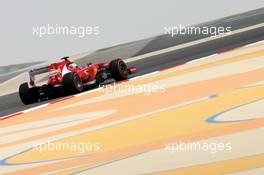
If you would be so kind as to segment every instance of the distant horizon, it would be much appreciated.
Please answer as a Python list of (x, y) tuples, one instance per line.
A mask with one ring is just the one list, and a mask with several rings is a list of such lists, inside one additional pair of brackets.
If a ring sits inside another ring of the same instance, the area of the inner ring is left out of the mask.
[[(255, 0), (248, 2), (243, 2), (236, 0), (232, 1), (224, 0), (220, 2), (212, 2), (208, 0), (203, 3), (189, 0), (184, 2), (172, 0), (162, 1), (128, 1), (117, 0), (113, 2), (105, 2), (101, 0), (95, 2), (82, 0), (66, 2), (61, 0), (55, 2), (50, 0), (44, 1), (27, 0), (22, 2), (13, 0), (14, 1), (5, 1), (0, 8), (0, 18), (3, 20), (0, 34), (2, 49), (1, 55), (3, 58), (0, 67), (18, 64), (23, 64), (42, 61), (47, 61), (48, 59), (59, 58), (67, 55), (69, 56), (110, 47), (135, 41), (157, 36), (163, 34), (163, 27), (167, 25), (189, 24), (192, 25), (202, 23), (264, 7), (264, 2), (260, 0)], [(91, 27), (90, 35), (84, 37), (64, 35), (48, 35), (41, 37), (32, 34), (35, 27), (39, 27), (49, 25), (68, 26), (73, 27), (78, 26)], [(95, 26), (100, 26), (100, 34), (95, 34)], [(226, 4), (235, 8), (230, 9), (226, 9)], [(147, 9), (145, 7), (152, 7)]]

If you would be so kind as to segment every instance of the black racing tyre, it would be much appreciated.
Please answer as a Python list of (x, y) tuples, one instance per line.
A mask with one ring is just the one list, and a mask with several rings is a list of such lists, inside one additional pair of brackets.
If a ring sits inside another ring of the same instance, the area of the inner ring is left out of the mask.
[(83, 91), (83, 85), (82, 80), (79, 76), (79, 75), (73, 72), (72, 72), (65, 74), (63, 77), (62, 86), (64, 90), (67, 94), (73, 94), (78, 93), (82, 91)]
[(115, 59), (117, 60), (112, 60), (109, 64), (109, 68), (112, 78), (113, 78), (117, 81), (119, 81), (126, 80), (128, 77), (128, 72), (126, 63), (121, 59)]
[(28, 87), (28, 83), (24, 83), (20, 85), (19, 90), (19, 95), (22, 102), (26, 105), (34, 103), (38, 101), (39, 100), (39, 96), (38, 93), (37, 88), (30, 88)]

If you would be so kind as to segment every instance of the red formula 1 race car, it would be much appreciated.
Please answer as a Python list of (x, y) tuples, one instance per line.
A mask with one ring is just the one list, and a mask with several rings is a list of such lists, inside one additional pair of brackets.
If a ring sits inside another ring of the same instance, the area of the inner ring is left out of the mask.
[[(66, 95), (78, 93), (83, 91), (85, 85), (91, 85), (92, 87), (96, 87), (103, 83), (105, 80), (113, 78), (115, 81), (119, 81), (126, 80), (129, 74), (136, 72), (136, 67), (127, 67), (126, 63), (121, 59), (116, 59), (109, 62), (104, 62), (96, 64), (89, 63), (85, 66), (78, 66), (74, 63), (67, 59), (70, 57), (63, 57), (59, 62), (51, 64), (49, 66), (36, 69), (29, 71), (29, 81), (24, 83), (20, 85), (19, 90), (19, 94), (21, 101), (25, 104), (29, 104)], [(41, 86), (37, 86), (35, 80), (35, 76), (44, 73), (49, 73), (47, 83)]]

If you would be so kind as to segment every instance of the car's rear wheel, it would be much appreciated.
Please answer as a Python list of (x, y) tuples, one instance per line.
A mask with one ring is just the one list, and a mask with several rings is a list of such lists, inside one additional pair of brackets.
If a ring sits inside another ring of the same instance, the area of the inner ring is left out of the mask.
[(21, 100), (25, 105), (34, 103), (38, 101), (39, 100), (39, 96), (37, 88), (30, 88), (28, 87), (28, 83), (24, 83), (20, 85), (19, 90), (19, 95)]
[(121, 59), (115, 59), (117, 60), (112, 60), (109, 64), (109, 68), (112, 78), (113, 78), (117, 81), (119, 81), (126, 80), (128, 77), (128, 72), (126, 63)]
[(63, 80), (62, 85), (63, 88), (66, 93), (71, 94), (79, 93), (79, 92), (83, 91), (83, 85), (82, 80), (79, 76), (78, 74), (71, 72), (69, 73), (68, 73), (63, 76)]

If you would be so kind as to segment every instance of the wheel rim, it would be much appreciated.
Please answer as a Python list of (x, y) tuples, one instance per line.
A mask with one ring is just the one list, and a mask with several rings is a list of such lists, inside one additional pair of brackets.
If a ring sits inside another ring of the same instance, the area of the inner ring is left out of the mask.
[(127, 76), (127, 68), (126, 64), (122, 61), (120, 61), (118, 65), (120, 72), (123, 76)]
[(75, 86), (77, 89), (77, 90), (81, 91), (83, 87), (82, 84), (81, 78), (79, 76), (75, 75)]

